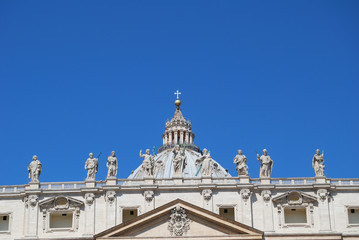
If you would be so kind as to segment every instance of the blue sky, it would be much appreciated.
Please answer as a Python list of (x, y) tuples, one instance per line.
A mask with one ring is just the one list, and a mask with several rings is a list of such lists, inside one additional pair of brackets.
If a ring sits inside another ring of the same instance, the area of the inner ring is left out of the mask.
[(0, 144), (1, 156), (0, 185), (28, 183), (27, 166), (35, 153), (44, 166), (39, 181), (83, 181), (86, 176), (84, 164), (89, 152), (102, 153), (97, 180), (106, 179), (106, 157), (115, 149), (119, 162), (118, 178), (126, 178), (143, 160), (138, 156), (139, 150), (161, 145), (166, 120), (172, 117), (175, 109), (173, 93), (178, 89), (182, 92), (182, 110), (185, 117), (191, 120), (196, 144), (209, 149), (213, 158), (235, 175), (234, 155), (239, 147), (248, 158), (249, 173), (252, 178), (259, 176), (259, 164), (255, 154), (265, 148), (274, 161), (272, 177), (314, 177), (311, 161), (316, 148), (325, 150), (326, 175), (333, 178), (358, 177), (359, 115), (359, 1), (329, 1), (26, 1), (0, 1)]

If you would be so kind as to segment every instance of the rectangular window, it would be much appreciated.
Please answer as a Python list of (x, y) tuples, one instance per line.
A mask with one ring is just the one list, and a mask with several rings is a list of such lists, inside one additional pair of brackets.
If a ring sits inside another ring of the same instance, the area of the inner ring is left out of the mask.
[(50, 213), (50, 228), (53, 229), (60, 229), (72, 228), (73, 226), (73, 213)]
[(219, 215), (223, 217), (225, 217), (231, 220), (234, 220), (234, 208), (232, 207), (222, 207), (220, 208), (219, 209)]
[(0, 232), (8, 232), (9, 230), (9, 215), (0, 215)]
[(123, 217), (122, 215), (123, 222), (129, 221), (130, 220), (138, 216), (138, 210), (136, 209), (123, 209)]
[(348, 216), (349, 224), (359, 224), (359, 208), (348, 208)]
[(304, 208), (285, 208), (284, 211), (284, 215), (285, 223), (288, 224), (306, 224), (307, 222), (306, 209)]

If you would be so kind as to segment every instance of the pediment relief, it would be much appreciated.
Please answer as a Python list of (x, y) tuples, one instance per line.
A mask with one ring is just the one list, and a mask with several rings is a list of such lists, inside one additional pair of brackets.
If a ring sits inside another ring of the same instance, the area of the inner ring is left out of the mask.
[(291, 191), (287, 192), (272, 199), (275, 204), (279, 204), (296, 205), (300, 205), (317, 202), (317, 198), (314, 196), (298, 191)]
[(47, 199), (46, 199), (40, 202), (39, 205), (42, 209), (49, 209), (60, 210), (64, 210), (72, 208), (79, 208), (83, 206), (85, 204), (81, 201), (70, 197), (62, 196), (56, 196), (58, 197), (54, 197)]
[(263, 232), (240, 223), (222, 217), (214, 213), (178, 199), (137, 217), (127, 222), (114, 227), (96, 235), (94, 239), (139, 239), (152, 238), (156, 239), (163, 238), (171, 238), (171, 237), (191, 239), (192, 236), (197, 239), (202, 237), (207, 239), (212, 238), (219, 239), (230, 236), (236, 236), (236, 239), (262, 239)]

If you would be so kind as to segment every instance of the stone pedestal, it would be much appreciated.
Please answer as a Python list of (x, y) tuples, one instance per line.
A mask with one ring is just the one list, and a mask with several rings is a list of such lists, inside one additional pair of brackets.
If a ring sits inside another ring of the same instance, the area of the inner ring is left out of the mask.
[(212, 178), (211, 176), (202, 176), (201, 178), (201, 182), (205, 184), (211, 184), (212, 180), (211, 182)]
[(116, 185), (117, 181), (116, 177), (108, 177), (106, 180), (106, 185), (112, 185), (112, 186)]
[(270, 184), (270, 178), (261, 178), (260, 181), (261, 184)]
[(250, 180), (249, 176), (243, 175), (239, 176), (238, 175), (239, 181), (241, 184), (246, 183), (246, 184), (250, 183)]
[(176, 185), (179, 185), (183, 183), (183, 178), (181, 177), (173, 177), (173, 180)]
[(26, 186), (26, 190), (40, 189), (40, 183), (38, 182), (30, 182), (29, 185)]
[(149, 185), (153, 185), (154, 183), (154, 178), (152, 177), (145, 177), (144, 180), (144, 184)]
[(86, 188), (94, 188), (96, 185), (96, 183), (94, 179), (87, 179), (85, 180)]
[(318, 183), (321, 184), (325, 184), (326, 182), (326, 177), (324, 176), (319, 176), (315, 177), (315, 183), (318, 184)]

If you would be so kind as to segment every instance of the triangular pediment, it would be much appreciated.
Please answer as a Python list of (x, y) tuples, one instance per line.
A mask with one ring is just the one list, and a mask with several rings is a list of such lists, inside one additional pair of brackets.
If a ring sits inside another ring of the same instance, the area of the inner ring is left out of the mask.
[(177, 239), (228, 239), (262, 239), (263, 232), (235, 221), (230, 220), (219, 215), (184, 201), (178, 199), (155, 209), (122, 224), (116, 226), (96, 235), (94, 239), (146, 239), (150, 238), (155, 239), (167, 239), (173, 237)]
[(274, 198), (273, 197), (273, 202), (276, 204), (280, 204), (297, 205), (301, 205), (304, 203), (312, 203), (317, 202), (317, 200), (316, 196), (313, 196), (309, 194), (299, 191), (289, 191)]

